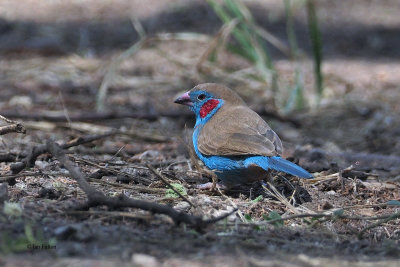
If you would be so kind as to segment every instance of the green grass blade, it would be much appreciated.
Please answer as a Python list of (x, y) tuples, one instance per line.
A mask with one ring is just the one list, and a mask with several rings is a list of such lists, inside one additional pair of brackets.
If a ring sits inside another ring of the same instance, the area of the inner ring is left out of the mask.
[(300, 109), (304, 108), (304, 103), (305, 101), (303, 91), (304, 90), (303, 81), (301, 73), (299, 69), (299, 67), (296, 68), (295, 84), (290, 93), (283, 112), (287, 113), (291, 111), (296, 109)]
[(307, 0), (307, 15), (310, 35), (311, 43), (312, 41), (314, 64), (314, 71), (316, 83), (316, 90), (318, 99), (317, 103), (319, 103), (321, 99), (323, 91), (323, 75), (321, 70), (322, 62), (322, 42), (318, 22), (315, 5), (315, 0)]
[(285, 9), (286, 17), (286, 31), (288, 38), (290, 48), (292, 57), (294, 57), (294, 59), (296, 59), (298, 52), (298, 47), (297, 40), (294, 29), (293, 17), (291, 5), (291, 0), (284, 0)]
[(301, 70), (298, 60), (299, 56), (299, 50), (295, 33), (294, 29), (293, 16), (291, 4), (291, 0), (284, 0), (285, 11), (286, 15), (286, 30), (289, 42), (291, 58), (295, 61), (296, 66), (295, 77), (295, 85), (290, 93), (289, 98), (285, 107), (285, 112), (288, 112), (294, 109), (300, 109), (304, 107), (304, 93), (303, 95), (304, 85)]
[(207, 0), (207, 1), (219, 18), (225, 23), (229, 22), (232, 18), (231, 17), (217, 1), (213, 0)]

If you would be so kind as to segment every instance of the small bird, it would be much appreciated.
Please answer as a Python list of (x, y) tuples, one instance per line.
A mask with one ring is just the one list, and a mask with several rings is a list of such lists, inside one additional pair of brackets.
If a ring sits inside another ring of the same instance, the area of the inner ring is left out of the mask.
[(231, 187), (235, 185), (266, 179), (270, 170), (280, 171), (303, 178), (314, 178), (311, 174), (297, 165), (282, 158), (282, 143), (278, 136), (260, 116), (248, 107), (238, 94), (223, 85), (211, 83), (205, 83), (196, 86), (176, 99), (175, 103), (189, 106), (196, 116), (196, 122), (192, 136), (193, 146), (196, 155), (204, 164), (208, 168), (213, 171), (222, 182), (222, 186)]

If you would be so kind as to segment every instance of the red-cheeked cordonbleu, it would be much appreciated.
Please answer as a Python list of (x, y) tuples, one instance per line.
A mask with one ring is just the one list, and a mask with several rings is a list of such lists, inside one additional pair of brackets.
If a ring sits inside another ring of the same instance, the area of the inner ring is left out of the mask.
[(195, 153), (205, 166), (214, 172), (224, 185), (229, 187), (235, 185), (265, 179), (270, 169), (279, 171), (303, 178), (312, 178), (313, 176), (301, 167), (281, 157), (282, 153), (282, 143), (278, 136), (260, 116), (248, 107), (238, 94), (223, 85), (210, 83), (204, 83), (196, 86), (176, 99), (175, 103), (186, 105), (195, 113), (196, 121), (192, 138)]

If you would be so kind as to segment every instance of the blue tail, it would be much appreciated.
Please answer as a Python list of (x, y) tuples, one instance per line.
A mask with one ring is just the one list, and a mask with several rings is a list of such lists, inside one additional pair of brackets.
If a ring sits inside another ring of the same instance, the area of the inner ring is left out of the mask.
[(271, 169), (284, 172), (298, 177), (305, 178), (313, 178), (313, 176), (305, 170), (299, 166), (289, 161), (277, 156), (272, 157), (258, 156), (254, 156), (256, 157), (251, 157), (245, 160), (245, 165), (248, 166), (254, 164), (255, 164), (261, 167), (265, 170)]
[(295, 176), (303, 178), (313, 178), (313, 176), (305, 170), (299, 166), (291, 162), (280, 157), (274, 156), (276, 157), (269, 157), (268, 160), (268, 167), (271, 169), (284, 172), (292, 175)]

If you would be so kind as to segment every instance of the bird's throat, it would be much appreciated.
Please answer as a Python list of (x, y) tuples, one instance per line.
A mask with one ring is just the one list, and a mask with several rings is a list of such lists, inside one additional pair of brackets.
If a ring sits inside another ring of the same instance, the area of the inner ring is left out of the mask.
[(207, 116), (213, 109), (217, 107), (220, 102), (220, 101), (215, 99), (211, 99), (202, 105), (202, 106), (200, 110), (200, 117), (203, 118)]

